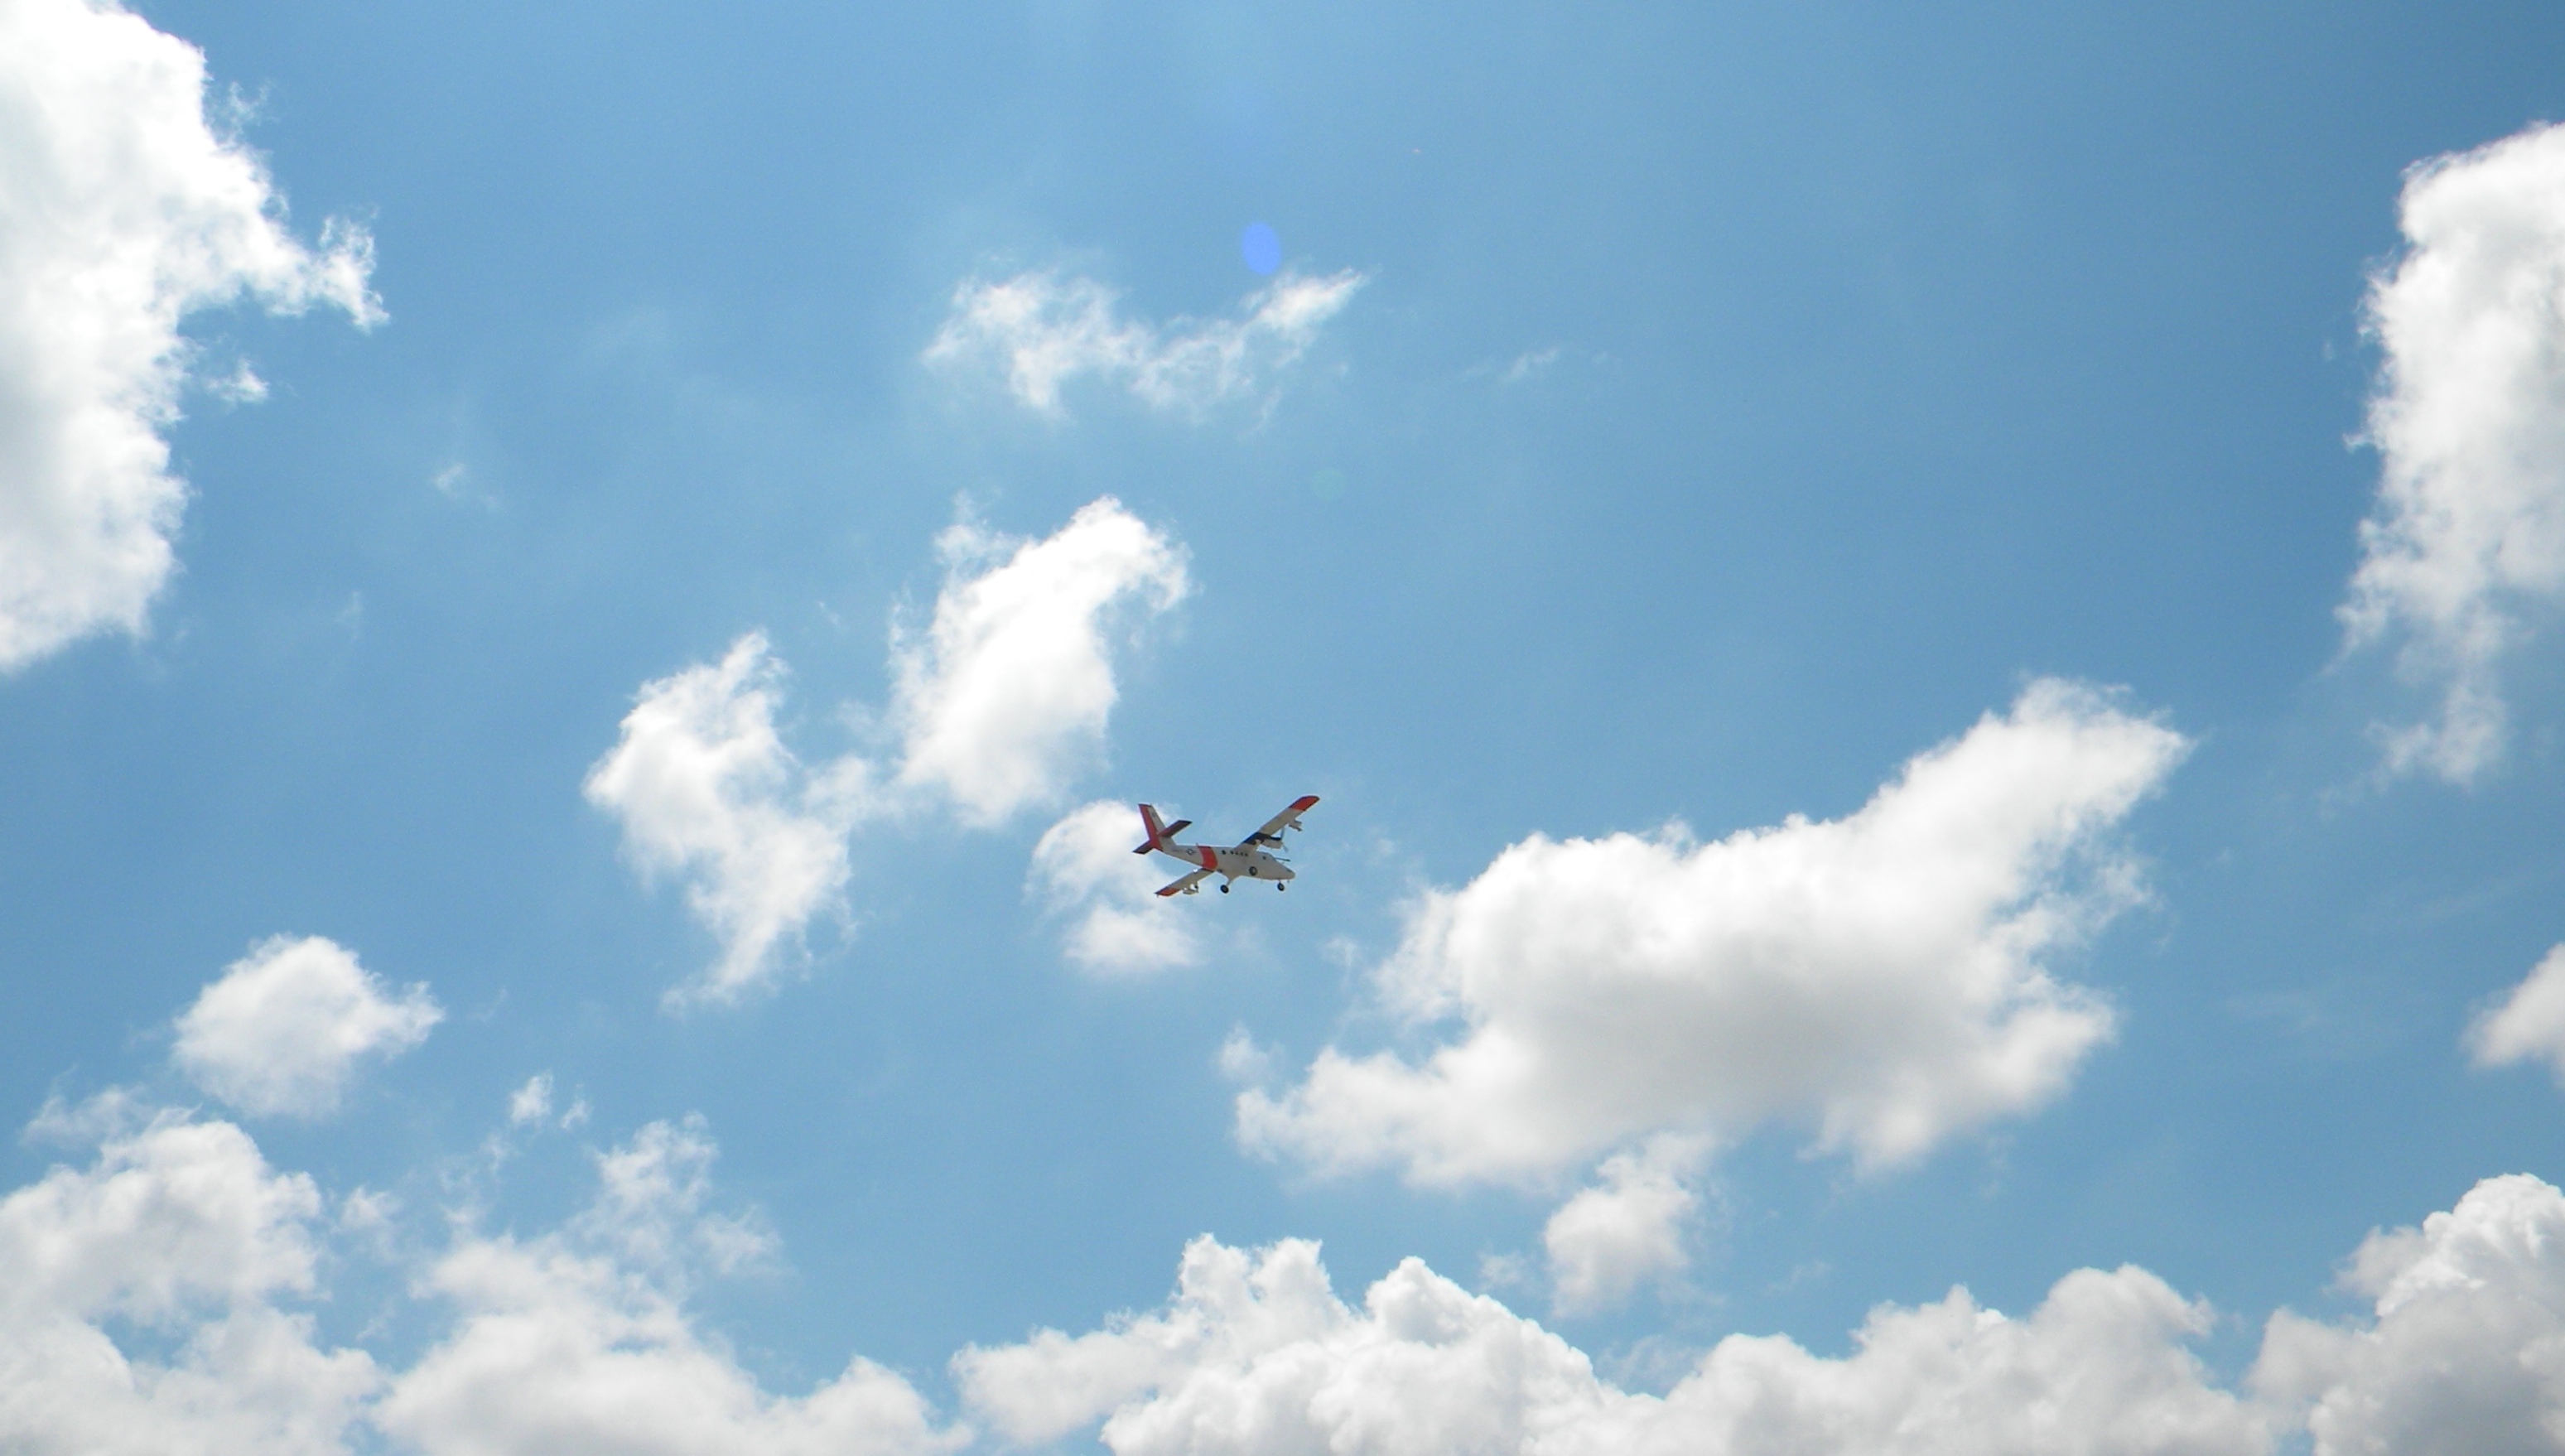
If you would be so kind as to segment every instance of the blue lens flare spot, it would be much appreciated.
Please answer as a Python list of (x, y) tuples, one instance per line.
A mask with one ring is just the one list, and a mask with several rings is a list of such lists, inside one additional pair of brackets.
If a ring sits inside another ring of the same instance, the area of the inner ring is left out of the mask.
[(1270, 225), (1260, 221), (1252, 223), (1243, 230), (1240, 240), (1240, 253), (1247, 266), (1259, 275), (1271, 275), (1278, 269), (1282, 260), (1282, 251), (1279, 237)]

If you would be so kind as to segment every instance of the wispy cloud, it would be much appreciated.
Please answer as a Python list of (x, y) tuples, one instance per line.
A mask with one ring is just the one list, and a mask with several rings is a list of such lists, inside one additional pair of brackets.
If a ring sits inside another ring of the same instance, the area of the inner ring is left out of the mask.
[(1237, 318), (1202, 320), (1181, 317), (1161, 325), (1123, 316), (1118, 292), (1091, 279), (1037, 270), (996, 282), (974, 279), (957, 288), (950, 315), (924, 356), (929, 364), (957, 370), (1002, 370), (1010, 392), (1027, 407), (1054, 417), (1064, 414), (1062, 386), (1086, 376), (1122, 387), (1153, 408), (1197, 414), (1226, 401), (1270, 398), (1279, 376), (1305, 353), (1323, 324), (1345, 306), (1368, 279), (1351, 270), (1324, 277), (1284, 275), (1244, 299)]
[(1540, 350), (1527, 352), (1516, 358), (1500, 375), (1501, 382), (1511, 384), (1523, 382), (1547, 371), (1556, 364), (1561, 356), (1560, 347), (1552, 346)]

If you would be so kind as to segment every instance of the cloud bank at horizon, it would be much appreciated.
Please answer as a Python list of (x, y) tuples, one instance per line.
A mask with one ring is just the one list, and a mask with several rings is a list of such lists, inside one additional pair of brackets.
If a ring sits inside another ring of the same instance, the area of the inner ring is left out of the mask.
[[(702, 1322), (699, 1292), (775, 1250), (755, 1211), (724, 1213), (708, 1172), (718, 1151), (700, 1117), (648, 1123), (592, 1156), (596, 1194), (554, 1229), (489, 1233), (464, 1209), (424, 1210), (406, 1242), (376, 1237), (399, 1201), (274, 1168), (241, 1127), (164, 1108), (100, 1136), (85, 1166), (58, 1166), (0, 1202), (0, 1444), (35, 1453), (214, 1450), (345, 1453), (368, 1430), (425, 1456), (604, 1449), (701, 1456), (738, 1451), (909, 1453), (1015, 1449), (1091, 1431), (1115, 1454), (1452, 1451), (1558, 1455), (1745, 1449), (1808, 1456), (2072, 1450), (2259, 1456), (2301, 1431), (2319, 1456), (2412, 1448), (2540, 1450), (2564, 1419), (2565, 1192), (2526, 1174), (2488, 1178), (2417, 1227), (2373, 1234), (2347, 1264), (2367, 1313), (2333, 1324), (2275, 1311), (2245, 1379), (2232, 1389), (2212, 1378), (2194, 1349), (2216, 1315), (2136, 1266), (2068, 1272), (2026, 1316), (2005, 1317), (1956, 1289), (1936, 1304), (1876, 1307), (1843, 1357), (1816, 1356), (1785, 1336), (1729, 1335), (1661, 1396), (1617, 1387), (1559, 1335), (1407, 1259), (1351, 1306), (1338, 1299), (1311, 1241), (1240, 1250), (1202, 1236), (1184, 1250), (1176, 1294), (1158, 1309), (955, 1353), (962, 1419), (942, 1416), (908, 1378), (858, 1355), (800, 1395), (769, 1390)], [(333, 1271), (357, 1258), (393, 1258), (409, 1271), (406, 1319), (425, 1320), (429, 1336), (406, 1367), (318, 1333)]]

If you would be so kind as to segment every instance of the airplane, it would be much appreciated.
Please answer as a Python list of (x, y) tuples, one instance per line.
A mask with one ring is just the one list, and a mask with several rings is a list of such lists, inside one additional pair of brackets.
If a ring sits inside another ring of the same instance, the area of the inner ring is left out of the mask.
[(1282, 833), (1302, 828), (1298, 816), (1319, 802), (1318, 796), (1302, 796), (1236, 847), (1225, 849), (1177, 842), (1171, 837), (1192, 825), (1189, 819), (1163, 825), (1155, 808), (1145, 803), (1138, 806), (1148, 839), (1133, 850), (1134, 854), (1164, 853), (1197, 867), (1155, 892), (1160, 896), (1197, 893), (1200, 882), (1216, 872), (1224, 877), (1219, 889), (1229, 892), (1235, 879), (1242, 876), (1272, 881), (1280, 892), (1295, 873), (1275, 851), (1283, 848)]

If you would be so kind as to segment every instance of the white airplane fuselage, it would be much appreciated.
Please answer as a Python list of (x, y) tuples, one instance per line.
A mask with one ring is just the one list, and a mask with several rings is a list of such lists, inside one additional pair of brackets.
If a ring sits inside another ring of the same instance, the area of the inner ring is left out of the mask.
[(1191, 867), (1209, 870), (1231, 881), (1244, 876), (1270, 882), (1286, 881), (1295, 877), (1291, 867), (1262, 849), (1227, 849), (1162, 840), (1153, 847), (1157, 851), (1178, 859)]

